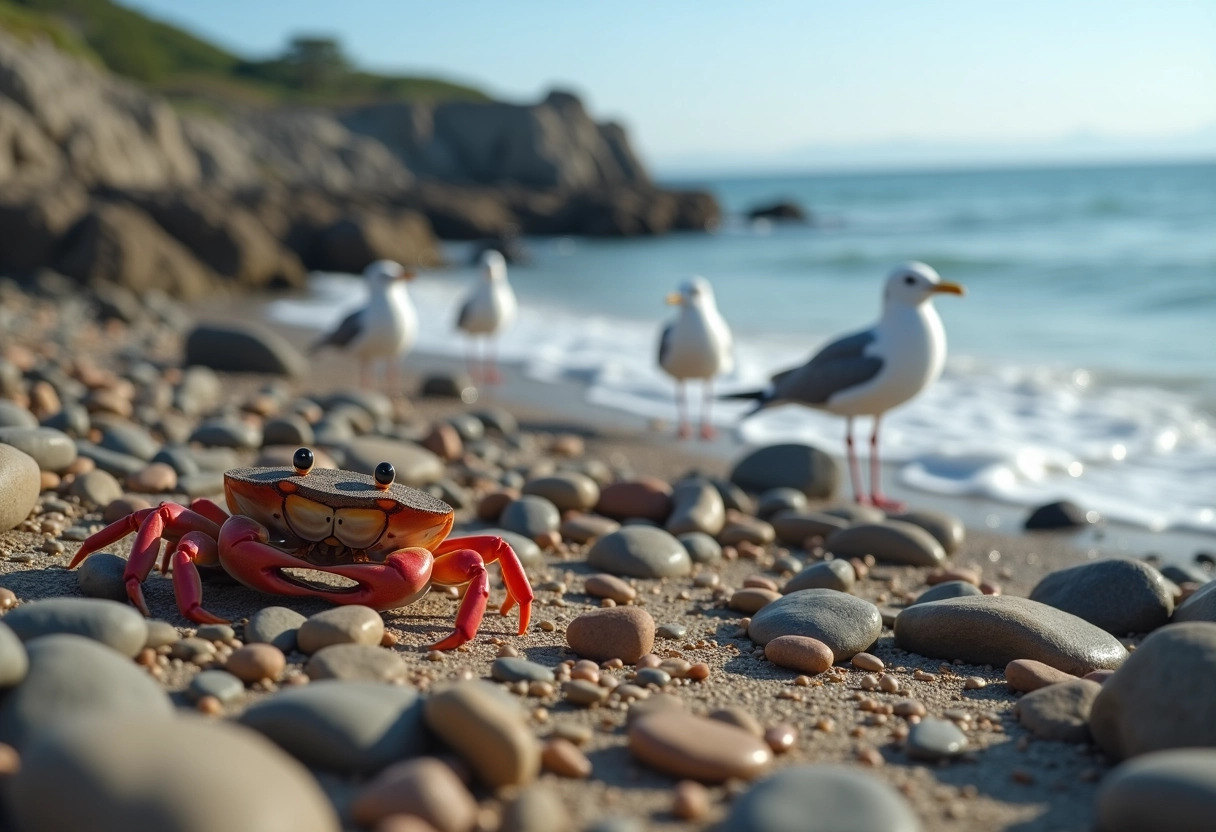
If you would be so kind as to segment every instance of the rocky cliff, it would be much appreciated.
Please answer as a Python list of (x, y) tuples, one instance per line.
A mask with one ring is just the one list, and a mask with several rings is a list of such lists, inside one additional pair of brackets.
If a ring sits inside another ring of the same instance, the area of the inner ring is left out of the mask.
[(372, 259), (388, 257), (416, 265), (431, 265), (440, 259), (436, 238), (498, 237), (509, 233), (623, 235), (706, 228), (717, 221), (717, 206), (707, 194), (664, 191), (652, 183), (619, 125), (595, 123), (576, 96), (556, 91), (535, 105), (493, 102), (385, 103), (344, 111), (299, 108), (184, 116), (156, 95), (53, 48), (45, 41), (25, 42), (0, 29), (0, 271), (24, 276), (46, 267), (91, 284), (121, 283), (137, 290), (155, 285), (187, 298), (228, 286), (250, 288), (301, 284), (308, 269), (359, 270)]

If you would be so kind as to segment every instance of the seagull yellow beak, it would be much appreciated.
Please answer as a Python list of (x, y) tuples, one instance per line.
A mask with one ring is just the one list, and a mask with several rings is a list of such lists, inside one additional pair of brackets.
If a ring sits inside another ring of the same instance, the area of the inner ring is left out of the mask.
[(963, 286), (956, 283), (943, 281), (932, 288), (933, 293), (941, 293), (958, 295), (960, 296), (965, 295), (965, 290)]
[(396, 280), (403, 281), (411, 281), (416, 278), (417, 274), (414, 270), (404, 270), (401, 274)]
[(683, 298), (681, 294), (677, 292), (672, 292), (667, 295), (665, 301), (669, 305), (683, 305)]

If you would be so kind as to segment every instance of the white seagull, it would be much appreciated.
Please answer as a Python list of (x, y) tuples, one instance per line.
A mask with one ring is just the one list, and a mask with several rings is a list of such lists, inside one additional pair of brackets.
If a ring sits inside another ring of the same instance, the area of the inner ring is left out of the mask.
[(378, 260), (367, 266), (363, 273), (368, 285), (368, 298), (366, 304), (348, 315), (334, 330), (311, 346), (310, 353), (326, 347), (336, 347), (356, 357), (360, 366), (360, 379), (363, 387), (371, 387), (367, 374), (371, 362), (382, 362), (385, 366), (385, 377), (390, 390), (395, 389), (400, 358), (412, 348), (418, 333), (417, 313), (403, 282), (413, 278), (414, 274), (392, 260)]
[(517, 310), (516, 297), (507, 279), (506, 261), (502, 254), (496, 250), (490, 249), (483, 253), (481, 260), (482, 264), (483, 279), (476, 284), (461, 306), (457, 321), (457, 327), (472, 337), (484, 336), (480, 374), (475, 366), (471, 350), (467, 355), (470, 372), (476, 381), (479, 374), (485, 383), (498, 384), (502, 378), (495, 366), (494, 337), (513, 323)]
[[(756, 408), (747, 415), (784, 403), (797, 403), (846, 417), (846, 444), (850, 474), (856, 501), (888, 510), (902, 511), (903, 505), (884, 496), (880, 487), (879, 430), (882, 414), (915, 396), (939, 378), (946, 358), (946, 338), (941, 320), (931, 301), (934, 295), (943, 293), (962, 295), (965, 291), (959, 284), (943, 281), (934, 269), (920, 262), (907, 262), (891, 272), (885, 284), (881, 317), (873, 327), (839, 338), (826, 345), (805, 364), (774, 376), (770, 387), (763, 391), (730, 396), (758, 400)], [(857, 416), (873, 416), (871, 439), (871, 492), (868, 500), (862, 491), (859, 466), (853, 440), (853, 419)]]
[(709, 418), (713, 378), (721, 373), (728, 373), (733, 369), (732, 336), (728, 326), (717, 309), (712, 287), (704, 277), (695, 277), (681, 285), (680, 291), (667, 295), (667, 303), (681, 307), (676, 319), (663, 329), (659, 343), (658, 364), (677, 381), (676, 399), (680, 438), (687, 438), (691, 433), (685, 399), (685, 382), (690, 379), (703, 379), (703, 397), (700, 432), (702, 438), (711, 439), (716, 434)]

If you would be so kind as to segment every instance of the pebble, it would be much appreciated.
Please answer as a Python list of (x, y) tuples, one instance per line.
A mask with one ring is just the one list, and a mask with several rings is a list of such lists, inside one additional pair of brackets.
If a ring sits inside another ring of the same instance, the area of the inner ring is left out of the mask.
[(788, 594), (770, 604), (752, 617), (747, 634), (758, 644), (765, 645), (774, 638), (784, 635), (800, 635), (815, 638), (827, 645), (833, 652), (836, 661), (842, 661), (870, 647), (881, 634), (882, 624), (877, 607), (865, 600), (829, 589), (808, 589)]
[(540, 664), (516, 657), (501, 657), (492, 662), (490, 670), (491, 678), (500, 682), (555, 682), (555, 675), (553, 670)]
[(288, 447), (295, 448), (312, 445), (315, 441), (313, 426), (298, 414), (288, 414), (267, 420), (263, 426), (262, 441), (264, 447)]
[(251, 616), (245, 626), (243, 639), (248, 643), (265, 643), (273, 645), (285, 653), (297, 649), (297, 632), (307, 619), (301, 614), (289, 608), (278, 606), (261, 608)]
[(882, 672), (885, 668), (884, 662), (878, 657), (866, 652), (862, 652), (855, 655), (851, 658), (851, 664), (855, 667), (861, 670), (872, 673)]
[(1070, 614), (1031, 600), (1009, 596), (985, 596), (943, 600), (907, 607), (895, 620), (895, 643), (901, 648), (921, 655), (952, 660), (959, 659), (970, 663), (1003, 666), (1016, 659), (1034, 659), (1066, 672), (1081, 675), (1095, 669), (1118, 667), (1127, 656), (1127, 651), (1119, 641), (1108, 633)]
[(797, 635), (784, 635), (771, 639), (764, 647), (765, 657), (773, 663), (785, 668), (812, 675), (822, 673), (832, 666), (836, 658), (831, 647), (815, 638)]
[(245, 686), (241, 679), (224, 670), (211, 669), (201, 671), (192, 678), (186, 690), (187, 699), (196, 703), (204, 697), (209, 696), (216, 698), (222, 705), (231, 705), (237, 703), (245, 697)]
[(846, 593), (852, 591), (856, 578), (856, 572), (851, 564), (843, 560), (831, 560), (810, 565), (791, 578), (784, 586), (783, 592), (789, 593), (804, 589), (823, 588)]
[(763, 738), (775, 755), (785, 753), (796, 747), (799, 733), (795, 727), (787, 723), (778, 723), (765, 730)]
[(926, 603), (951, 598), (977, 596), (984, 594), (978, 586), (970, 582), (958, 580), (937, 583), (926, 590), (917, 597), (913, 604)]
[(849, 521), (835, 515), (819, 512), (784, 510), (768, 518), (779, 540), (789, 545), (800, 546), (810, 538), (827, 536), (841, 529), (847, 528)]
[(520, 792), (504, 807), (498, 832), (569, 832), (572, 826), (564, 805), (548, 786), (537, 784), (528, 787)]
[(1169, 622), (1173, 609), (1173, 595), (1165, 578), (1153, 567), (1140, 561), (1126, 558), (1113, 558), (1083, 564), (1048, 574), (1035, 586), (1029, 598), (1073, 614), (1117, 636), (1151, 631)]
[[(21, 771), (12, 778), (11, 812), (22, 830), (92, 830), (96, 832), (209, 832), (213, 830), (291, 830), (295, 832), (338, 832), (341, 826), (332, 805), (308, 771), (257, 734), (235, 725), (189, 716), (165, 720), (116, 715), (82, 723), (72, 732), (47, 732), (23, 754)], [(189, 776), (172, 776), (168, 773), (181, 770), (183, 753), (190, 758)], [(70, 799), (65, 799), (65, 782), (70, 782)]]
[(609, 598), (619, 604), (629, 603), (638, 595), (636, 589), (625, 581), (613, 575), (607, 574), (596, 574), (588, 577), (584, 584), (584, 591), (589, 595), (600, 598)]
[(723, 528), (717, 536), (718, 541), (724, 546), (737, 546), (741, 544), (750, 544), (754, 546), (764, 546), (773, 542), (776, 538), (775, 532), (771, 524), (757, 518), (741, 515), (735, 515)]
[(1149, 635), (1114, 674), (1102, 684), (1091, 710), (1090, 727), (1096, 742), (1106, 753), (1117, 759), (1183, 746), (1216, 746), (1216, 698), (1212, 694), (1212, 679), (1216, 678), (1216, 622), (1187, 622), (1167, 626)]
[[(80, 475), (75, 478), (69, 487), (68, 493), (77, 498), (87, 507), (97, 507), (106, 506), (119, 499), (123, 496), (123, 489), (117, 479), (108, 471), (100, 469), (95, 469)], [(144, 465), (140, 461), (140, 471)]]
[(656, 634), (658, 638), (675, 640), (684, 638), (686, 636), (688, 629), (685, 625), (676, 623), (661, 624), (657, 629)]
[(1088, 525), (1092, 522), (1088, 513), (1075, 503), (1065, 500), (1042, 505), (1032, 510), (1024, 524), (1024, 528), (1028, 530), (1051, 530), (1082, 527)]
[(737, 706), (729, 706), (712, 711), (708, 714), (708, 718), (731, 724), (743, 730), (756, 737), (762, 737), (764, 732), (763, 726), (753, 715), (741, 707)]
[(910, 728), (905, 746), (909, 756), (915, 759), (930, 761), (945, 759), (957, 756), (966, 750), (968, 743), (967, 737), (959, 727), (952, 721), (934, 718), (924, 718)]
[(459, 433), (454, 426), (444, 423), (439, 423), (432, 426), (431, 430), (421, 441), (422, 446), (444, 460), (449, 462), (460, 459), (464, 452), (463, 441)]
[(349, 681), (383, 682), (387, 683), (404, 681), (407, 674), (406, 665), (396, 653), (384, 649), (377, 645), (341, 643), (326, 646), (314, 652), (304, 666), (304, 672), (312, 680), (333, 679)]
[(443, 461), (432, 452), (412, 442), (368, 435), (355, 438), (344, 443), (341, 447), (346, 456), (343, 468), (370, 475), (381, 462), (389, 462), (394, 466), (396, 473), (396, 482), (414, 488), (421, 488), (443, 479), (446, 473)]
[(1027, 694), (1015, 703), (1014, 712), (1022, 724), (1034, 735), (1040, 739), (1076, 743), (1090, 742), (1088, 722), (1093, 702), (1102, 686), (1095, 682), (1081, 679), (1076, 679), (1047, 686)]
[(151, 460), (158, 451), (161, 445), (144, 426), (124, 419), (106, 418), (100, 426), (102, 431), (98, 444), (102, 448), (146, 461)]
[(107, 722), (128, 716), (149, 721), (170, 718), (174, 708), (162, 688), (129, 659), (93, 640), (75, 634), (53, 634), (37, 637), (25, 645), (29, 663), (28, 671), (22, 683), (9, 691), (0, 702), (0, 740), (22, 751), (27, 740), (46, 734), (46, 726), (70, 723), (76, 726), (98, 721)]
[(163, 620), (149, 619), (146, 623), (148, 634), (144, 645), (154, 649), (164, 646), (169, 646), (179, 640), (180, 635), (174, 626)]
[(811, 499), (825, 499), (830, 497), (839, 485), (840, 475), (839, 466), (831, 456), (809, 445), (791, 443), (767, 446), (753, 451), (736, 463), (729, 477), (730, 481), (747, 492), (762, 493), (773, 488), (787, 487), (798, 490)]
[(1038, 661), (1027, 659), (1018, 659), (1008, 663), (1005, 669), (1006, 683), (1012, 690), (1027, 693), (1035, 691), (1050, 685), (1073, 681), (1078, 677), (1064, 672)]
[(8, 689), (20, 683), (26, 676), (29, 666), (28, 656), (24, 646), (16, 634), (4, 623), (0, 620), (0, 690)]
[(947, 557), (953, 555), (962, 545), (965, 540), (965, 529), (961, 520), (955, 516), (935, 511), (922, 509), (889, 516), (891, 520), (916, 525), (928, 532), (940, 543)]
[(260, 426), (235, 417), (221, 416), (205, 420), (196, 427), (187, 441), (207, 447), (218, 447), (245, 450), (258, 449), (262, 444), (262, 432)]
[(286, 668), (286, 658), (283, 651), (271, 644), (263, 643), (251, 643), (238, 648), (231, 653), (225, 663), (225, 669), (247, 684), (252, 684), (264, 680), (276, 681)]
[(882, 780), (852, 768), (835, 765), (817, 764), (789, 767), (766, 777), (733, 802), (721, 826), (722, 830), (746, 830), (750, 832), (914, 832), (921, 832), (921, 825), (912, 809), (896, 789)]
[(497, 522), (502, 528), (532, 540), (557, 531), (561, 523), (560, 513), (553, 503), (542, 497), (531, 495), (522, 497), (509, 503), (504, 509)]
[(626, 663), (633, 663), (653, 648), (655, 633), (655, 623), (648, 611), (631, 605), (594, 610), (580, 615), (571, 621), (566, 628), (566, 639), (569, 646), (580, 656), (600, 662), (617, 658)]
[(635, 680), (635, 684), (642, 686), (655, 686), (661, 688), (667, 687), (671, 683), (672, 679), (671, 674), (660, 668), (643, 668), (636, 671)]
[(635, 479), (619, 481), (603, 488), (595, 508), (596, 513), (617, 520), (641, 518), (660, 523), (665, 522), (672, 509), (671, 486), (662, 480), (650, 477), (643, 477)]
[(342, 644), (379, 645), (384, 634), (384, 622), (379, 612), (363, 605), (344, 605), (325, 610), (309, 617), (300, 625), (296, 634), (297, 648), (308, 655), (330, 645)]
[(27, 454), (9, 445), (0, 445), (0, 531), (8, 531), (24, 521), (36, 506), (41, 487), (41, 471), (36, 461)]
[(76, 570), (77, 585), (83, 595), (92, 598), (104, 599), (125, 604), (128, 600), (124, 574), (127, 566), (127, 559), (108, 552), (97, 552), (88, 556)]
[(1216, 811), (1216, 750), (1209, 748), (1195, 748), (1156, 752), (1140, 756), (1115, 768), (1100, 784), (1096, 798), (1097, 827), (1104, 832), (1206, 832), (1211, 829)]
[(1178, 622), (1200, 621), (1207, 622), (1216, 622), (1216, 581), (1212, 581), (1203, 585), (1181, 604), (1174, 612), (1173, 621)]
[(569, 513), (564, 518), (558, 531), (564, 539), (568, 539), (578, 543), (587, 543), (616, 531), (620, 528), (620, 524), (614, 520), (593, 514)]
[(20, 405), (5, 398), (0, 398), (0, 427), (7, 428), (19, 428), (32, 429), (38, 427), (38, 420), (30, 411)]
[(759, 611), (769, 604), (781, 598), (781, 593), (770, 589), (755, 587), (751, 587), (735, 591), (727, 602), (730, 609), (750, 615)]
[(34, 459), (41, 471), (64, 473), (75, 460), (77, 456), (75, 441), (62, 431), (47, 427), (22, 428), (18, 427), (0, 428), (0, 444), (11, 446), (25, 453)]
[(786, 487), (778, 487), (767, 490), (759, 495), (756, 500), (755, 513), (757, 517), (771, 521), (773, 516), (783, 511), (798, 512), (804, 511), (807, 506), (807, 499), (805, 494), (797, 489)]
[(351, 801), (350, 814), (355, 823), (363, 827), (373, 827), (385, 818), (394, 815), (410, 815), (421, 819), (437, 832), (470, 832), (476, 826), (478, 810), (477, 802), (451, 766), (431, 756), (396, 762), (360, 788)]
[(603, 703), (611, 692), (608, 688), (602, 687), (595, 682), (583, 679), (574, 679), (562, 683), (562, 692), (565, 699), (571, 704), (583, 707), (592, 707)]
[(592, 764), (585, 754), (571, 741), (556, 735), (545, 741), (542, 747), (541, 755), (542, 765), (545, 770), (562, 777), (577, 779), (585, 779), (591, 776), (593, 769)]
[(627, 526), (595, 541), (587, 555), (587, 566), (613, 574), (643, 578), (680, 577), (690, 574), (692, 567), (691, 559), (683, 544), (666, 531), (658, 528), (642, 526)]
[(709, 535), (701, 532), (691, 532), (677, 536), (679, 541), (684, 547), (693, 563), (706, 565), (718, 563), (722, 557), (722, 546), (718, 541)]
[(863, 523), (833, 532), (825, 540), (824, 547), (840, 558), (872, 556), (879, 561), (914, 566), (939, 566), (946, 560), (946, 554), (941, 544), (928, 532), (916, 525), (897, 521), (887, 521), (880, 523)]
[(764, 772), (772, 762), (772, 752), (762, 740), (742, 729), (720, 721), (698, 717), (682, 711), (668, 710), (661, 713), (653, 713), (634, 720), (628, 728), (628, 740), (630, 753), (643, 763), (672, 776), (708, 783), (718, 783), (734, 778), (749, 780)]
[(540, 477), (526, 482), (522, 490), (524, 495), (535, 495), (546, 499), (560, 511), (588, 511), (596, 505), (600, 497), (600, 488), (594, 479), (584, 474), (571, 471), (564, 471), (550, 476)]
[(285, 688), (250, 705), (238, 718), (239, 722), (262, 733), (307, 766), (345, 774), (373, 773), (402, 758), (421, 754), (429, 744), (423, 724), (423, 703), (415, 690), (407, 686), (353, 681), (323, 680), (297, 687)]
[(216, 624), (205, 624), (198, 626), (195, 634), (198, 638), (217, 643), (226, 643), (235, 639), (235, 630), (231, 625), (227, 624), (218, 623)]
[(24, 642), (50, 634), (75, 634), (95, 640), (130, 658), (135, 656), (145, 645), (147, 638), (147, 626), (142, 616), (129, 605), (108, 600), (62, 597), (39, 600), (23, 604), (7, 614), (4, 621)]
[(170, 492), (176, 489), (178, 482), (177, 472), (165, 462), (153, 462), (132, 476), (127, 479), (127, 486), (130, 490), (140, 493), (156, 494)]
[(424, 711), (427, 726), (457, 753), (482, 782), (493, 788), (511, 785), (521, 786), (531, 782), (537, 777), (540, 766), (540, 745), (526, 724), (522, 713), (517, 704), (492, 685), (475, 680), (457, 683), (432, 693), (426, 702)]
[(722, 497), (712, 483), (703, 480), (691, 479), (677, 484), (672, 493), (673, 507), (664, 527), (672, 534), (677, 535), (698, 532), (716, 536), (721, 532), (726, 521), (726, 510)]

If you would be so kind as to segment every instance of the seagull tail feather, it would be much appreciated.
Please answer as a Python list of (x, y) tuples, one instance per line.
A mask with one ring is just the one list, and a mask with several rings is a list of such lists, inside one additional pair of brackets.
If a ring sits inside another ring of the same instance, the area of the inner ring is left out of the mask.
[(767, 406), (774, 401), (774, 394), (772, 388), (768, 388), (761, 390), (746, 391), (724, 395), (717, 398), (724, 400), (738, 400), (751, 401), (755, 402), (754, 407), (746, 413), (742, 415), (741, 419), (745, 419), (755, 414)]

